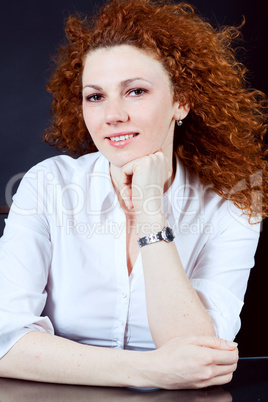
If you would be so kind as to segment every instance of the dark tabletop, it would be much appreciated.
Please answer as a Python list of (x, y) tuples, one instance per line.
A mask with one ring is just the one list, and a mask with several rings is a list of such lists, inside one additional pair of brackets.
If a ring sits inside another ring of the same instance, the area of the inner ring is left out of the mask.
[(91, 387), (40, 383), (0, 378), (0, 402), (46, 402), (50, 401), (61, 402), (81, 402), (85, 401), (102, 402), (121, 402), (125, 401), (136, 402), (145, 402), (149, 401), (156, 402), (168, 401), (191, 402), (229, 402), (233, 401), (248, 402), (268, 402), (268, 357), (262, 358), (241, 358), (232, 381), (224, 386), (191, 391), (191, 390), (172, 391), (158, 390), (140, 390), (128, 388)]

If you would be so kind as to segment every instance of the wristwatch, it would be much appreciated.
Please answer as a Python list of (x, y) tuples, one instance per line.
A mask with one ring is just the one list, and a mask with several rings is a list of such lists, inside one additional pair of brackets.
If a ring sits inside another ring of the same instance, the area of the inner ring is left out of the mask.
[(175, 237), (173, 231), (170, 227), (164, 227), (163, 230), (157, 233), (148, 235), (141, 238), (137, 240), (138, 245), (140, 248), (146, 245), (147, 245), (160, 241), (164, 240), (166, 242), (171, 242), (173, 241)]

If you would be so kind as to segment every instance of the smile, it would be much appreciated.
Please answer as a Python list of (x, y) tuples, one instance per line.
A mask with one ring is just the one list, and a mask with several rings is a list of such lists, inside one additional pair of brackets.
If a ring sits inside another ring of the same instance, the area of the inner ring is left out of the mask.
[(136, 139), (139, 135), (139, 133), (132, 132), (126, 133), (125, 133), (121, 132), (123, 133), (114, 134), (114, 135), (110, 137), (106, 137), (106, 139), (111, 146), (117, 148), (117, 149), (126, 147), (127, 146), (136, 141)]
[(131, 134), (123, 135), (119, 136), (109, 137), (110, 140), (116, 142), (120, 141), (124, 141), (134, 137), (134, 136), (138, 135), (137, 133), (135, 134)]

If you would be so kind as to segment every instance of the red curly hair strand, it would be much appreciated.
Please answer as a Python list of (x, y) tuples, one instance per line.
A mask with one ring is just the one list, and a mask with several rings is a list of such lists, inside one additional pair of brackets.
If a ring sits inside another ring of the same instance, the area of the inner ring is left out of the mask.
[(173, 4), (162, 1), (155, 2), (148, 0), (113, 0), (107, 4), (91, 22), (71, 16), (66, 25), (67, 44), (61, 48), (56, 62), (57, 67), (46, 89), (53, 94), (52, 108), (53, 124), (45, 133), (45, 141), (61, 150), (80, 155), (95, 151), (96, 148), (84, 123), (82, 112), (82, 76), (84, 61), (87, 54), (95, 49), (128, 44), (149, 52), (153, 57), (160, 61), (168, 73), (174, 89), (174, 99), (184, 105), (189, 103), (190, 111), (181, 128), (175, 127), (174, 148), (185, 167), (195, 173), (204, 185), (210, 185), (218, 195), (231, 200), (250, 217), (268, 217), (268, 173), (266, 156), (268, 152), (264, 139), (267, 129), (267, 99), (262, 92), (248, 88), (245, 81), (246, 67), (237, 61), (231, 44), (240, 34), (239, 28), (227, 27), (217, 30), (197, 15), (191, 6), (184, 3)]

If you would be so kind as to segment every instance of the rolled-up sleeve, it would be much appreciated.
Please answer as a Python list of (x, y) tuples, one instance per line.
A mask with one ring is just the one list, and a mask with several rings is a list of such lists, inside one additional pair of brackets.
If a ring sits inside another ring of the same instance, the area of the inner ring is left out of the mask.
[(30, 331), (35, 330), (54, 333), (53, 327), (48, 317), (41, 317), (47, 298), (46, 288), (51, 258), (51, 245), (49, 231), (49, 226), (44, 213), (44, 207), (42, 196), (38, 190), (40, 176), (38, 172), (42, 171), (41, 166), (30, 170), (22, 180), (17, 193), (14, 197), (12, 206), (6, 224), (3, 236), (0, 240), (0, 357), (6, 354), (11, 347), (25, 334)]
[(240, 210), (240, 216), (227, 214), (222, 222), (218, 221), (213, 224), (218, 225), (216, 235), (207, 241), (200, 253), (191, 279), (192, 284), (213, 320), (217, 336), (227, 340), (233, 340), (241, 327), (241, 321), (239, 316), (244, 303), (244, 297), (251, 268), (254, 266), (254, 258), (259, 238), (260, 224), (250, 225), (247, 220), (247, 216), (242, 216)]

